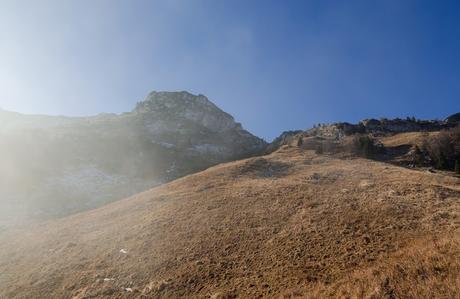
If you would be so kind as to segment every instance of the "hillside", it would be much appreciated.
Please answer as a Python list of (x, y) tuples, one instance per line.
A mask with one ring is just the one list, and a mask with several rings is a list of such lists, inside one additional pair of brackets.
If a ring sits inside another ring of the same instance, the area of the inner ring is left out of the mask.
[(121, 114), (102, 114), (91, 117), (69, 117), (30, 115), (0, 111), (0, 211), (0, 227), (37, 219), (48, 219), (90, 209), (137, 193), (182, 176), (205, 169), (212, 165), (254, 155), (264, 150), (266, 143), (248, 132), (228, 114), (223, 111), (202, 95), (194, 95), (187, 92), (151, 92), (145, 99), (137, 104), (133, 111)]
[(0, 298), (236, 298), (276, 297), (347, 298), (457, 298), (460, 287), (460, 180), (450, 176), (403, 168), (379, 162), (358, 158), (341, 159), (333, 155), (316, 155), (313, 151), (291, 146), (282, 146), (279, 150), (269, 155), (219, 165), (97, 209), (41, 224), (29, 229), (9, 231), (0, 235)]

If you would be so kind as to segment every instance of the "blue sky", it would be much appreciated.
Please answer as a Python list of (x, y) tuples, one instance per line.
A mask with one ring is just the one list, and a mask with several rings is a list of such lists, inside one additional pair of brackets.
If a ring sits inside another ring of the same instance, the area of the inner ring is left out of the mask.
[(204, 94), (253, 133), (270, 140), (285, 130), (307, 128), (318, 122), (354, 121), (370, 117), (393, 117), (442, 118), (460, 110), (460, 1), (393, 0), (371, 1), (302, 1), (174, 0), (170, 1), (112, 0), (63, 0), (47, 1), (0, 0), (0, 108), (27, 113), (78, 115), (92, 115), (101, 112), (127, 112), (151, 90), (184, 90)]

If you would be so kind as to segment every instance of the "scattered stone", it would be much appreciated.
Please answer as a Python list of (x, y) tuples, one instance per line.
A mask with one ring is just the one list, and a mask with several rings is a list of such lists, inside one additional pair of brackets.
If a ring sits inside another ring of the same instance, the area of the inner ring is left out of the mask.
[(321, 175), (319, 173), (315, 173), (308, 178), (311, 180), (316, 180), (316, 181), (321, 179)]
[(373, 185), (373, 183), (368, 180), (363, 180), (359, 183), (359, 187), (364, 188), (369, 187)]

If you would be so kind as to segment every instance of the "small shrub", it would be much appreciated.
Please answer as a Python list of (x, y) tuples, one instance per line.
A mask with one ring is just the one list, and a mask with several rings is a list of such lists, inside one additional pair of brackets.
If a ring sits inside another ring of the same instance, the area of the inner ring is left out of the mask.
[(323, 152), (330, 153), (334, 153), (338, 151), (337, 143), (332, 140), (328, 139), (323, 141), (322, 146)]
[(413, 160), (415, 165), (419, 167), (424, 165), (425, 163), (425, 156), (419, 147), (419, 146), (416, 145), (413, 154)]
[(436, 165), (438, 169), (444, 169), (448, 168), (448, 162), (446, 157), (444, 153), (442, 151), (438, 153), (437, 160), (437, 165)]
[(360, 147), (363, 156), (367, 158), (369, 158), (373, 156), (374, 154), (374, 141), (370, 137), (366, 136), (359, 138)]
[(297, 142), (297, 146), (300, 147), (303, 145), (303, 139), (304, 138), (300, 137)]
[(375, 140), (371, 136), (363, 135), (365, 136), (359, 135), (355, 135), (345, 146), (348, 151), (353, 153), (359, 156), (367, 158), (373, 158), (377, 154), (381, 152), (382, 148), (376, 144)]
[(422, 151), (426, 152), (429, 156), (433, 162), (434, 166), (440, 169), (444, 169), (455, 170), (456, 161), (460, 159), (460, 126), (447, 130), (442, 131), (436, 136), (431, 137), (429, 136), (424, 136), (422, 143)]
[(315, 153), (319, 155), (322, 154), (323, 154), (323, 148), (322, 144), (320, 144), (316, 147), (315, 152)]

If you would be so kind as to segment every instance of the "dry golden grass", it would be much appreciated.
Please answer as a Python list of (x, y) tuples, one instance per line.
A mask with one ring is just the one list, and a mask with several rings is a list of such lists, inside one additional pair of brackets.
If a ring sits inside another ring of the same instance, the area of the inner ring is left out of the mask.
[(220, 165), (98, 209), (25, 229), (3, 233), (0, 238), (0, 298), (240, 298), (270, 297), (417, 298), (455, 298), (459, 291), (458, 236), (460, 225), (460, 180), (452, 177), (407, 169), (364, 159), (340, 159), (293, 147), (285, 147), (270, 155)]
[[(413, 299), (420, 298), (460, 298), (460, 237), (458, 232), (441, 237), (427, 237), (416, 240), (413, 244), (382, 260), (372, 267), (355, 270), (344, 278), (330, 285), (319, 283), (313, 287), (304, 298), (371, 298), (375, 299), (394, 298), (409, 298)], [(295, 297), (296, 291), (288, 293), (286, 297)]]
[(404, 133), (396, 134), (392, 136), (384, 137), (379, 138), (379, 139), (385, 147), (396, 147), (404, 145), (418, 145), (420, 146), (424, 138), (428, 137), (427, 136), (431, 137), (435, 136), (439, 134), (439, 132), (425, 132), (427, 133), (419, 132), (407, 132), (409, 133)]

